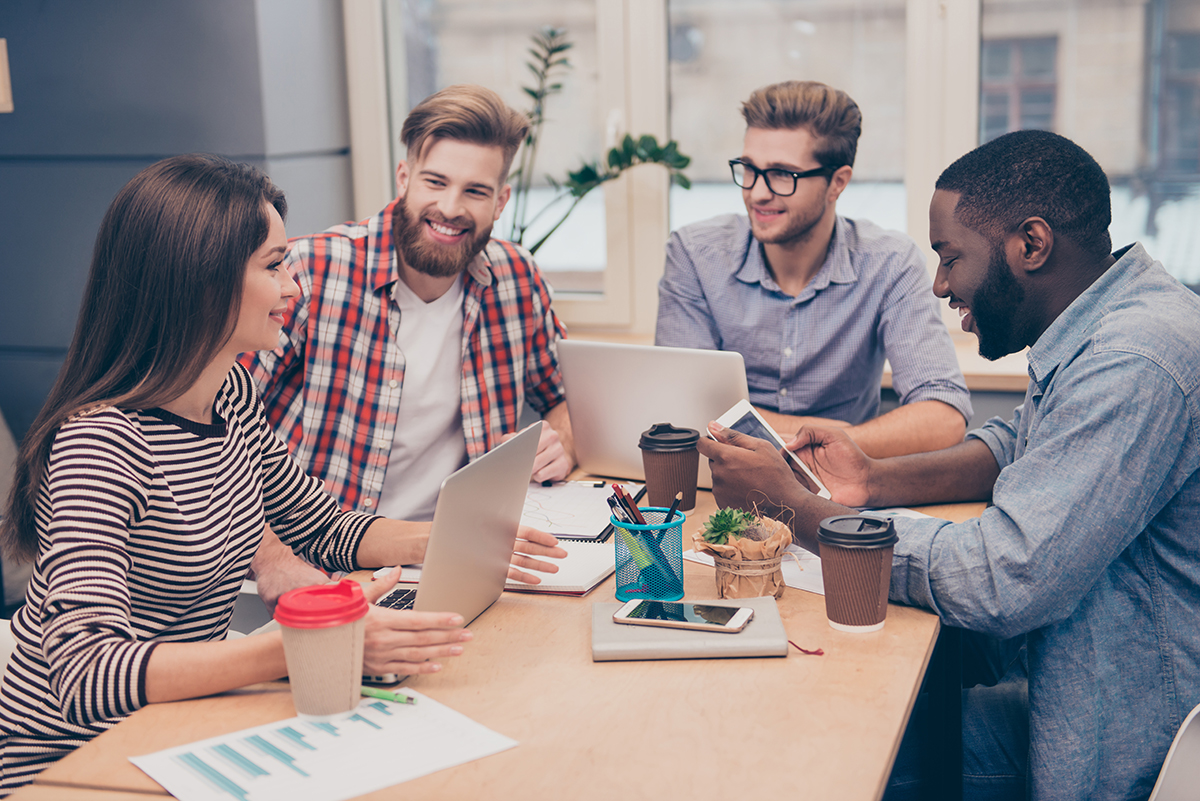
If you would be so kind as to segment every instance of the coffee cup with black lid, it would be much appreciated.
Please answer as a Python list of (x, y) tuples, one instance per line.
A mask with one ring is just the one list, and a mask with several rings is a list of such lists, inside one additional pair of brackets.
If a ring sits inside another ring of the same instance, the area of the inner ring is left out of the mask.
[(892, 520), (864, 515), (839, 515), (822, 520), (819, 527), (818, 540), (824, 583), (827, 616), (830, 626), (838, 630), (852, 632), (877, 631), (883, 627), (887, 611), (893, 548), (897, 538)]
[(656, 423), (641, 434), (639, 441), (646, 480), (648, 506), (667, 508), (671, 506), (677, 493), (683, 493), (679, 509), (689, 511), (695, 507), (698, 474), (699, 454), (697, 447), (699, 432), (694, 429), (676, 427), (668, 423)]

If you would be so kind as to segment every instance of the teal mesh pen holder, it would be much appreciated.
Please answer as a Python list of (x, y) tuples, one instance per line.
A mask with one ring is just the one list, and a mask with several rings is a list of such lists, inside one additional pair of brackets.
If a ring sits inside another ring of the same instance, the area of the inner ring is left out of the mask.
[(610, 519), (615, 531), (616, 598), (621, 601), (636, 599), (648, 599), (662, 601), (677, 601), (684, 597), (682, 577), (682, 523), (686, 518), (682, 512), (676, 511), (670, 522), (665, 522), (668, 509), (657, 507), (640, 508), (640, 512), (647, 521), (645, 525), (624, 523), (614, 518)]

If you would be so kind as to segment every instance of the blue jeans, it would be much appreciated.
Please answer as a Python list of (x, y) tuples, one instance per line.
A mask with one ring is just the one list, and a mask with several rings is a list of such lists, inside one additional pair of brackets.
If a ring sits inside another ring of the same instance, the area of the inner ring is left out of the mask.
[[(1022, 654), (1015, 643), (983, 642), (964, 632), (963, 681), (975, 685), (962, 690), (962, 728), (963, 798), (969, 801), (1015, 801), (1027, 798), (1027, 763), (1029, 743), (1028, 687)], [(921, 783), (920, 767), (928, 696), (923, 691), (919, 696), (901, 745), (884, 797), (885, 801), (904, 801), (930, 798)]]

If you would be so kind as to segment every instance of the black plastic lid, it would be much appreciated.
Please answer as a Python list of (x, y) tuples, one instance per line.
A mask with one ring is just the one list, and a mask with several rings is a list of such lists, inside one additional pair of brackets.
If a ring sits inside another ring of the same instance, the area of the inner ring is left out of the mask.
[(882, 548), (894, 544), (898, 539), (891, 519), (886, 519), (862, 515), (843, 515), (826, 518), (819, 525), (818, 538), (819, 542), (846, 548)]
[(689, 450), (695, 448), (699, 438), (699, 432), (693, 429), (683, 428), (677, 428), (668, 423), (657, 423), (640, 435), (639, 446), (642, 450), (655, 451), (672, 451)]

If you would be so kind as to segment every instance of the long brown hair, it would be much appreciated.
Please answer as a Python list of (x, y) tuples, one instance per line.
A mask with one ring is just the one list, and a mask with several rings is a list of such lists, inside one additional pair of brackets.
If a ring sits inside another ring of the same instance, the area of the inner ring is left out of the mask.
[(6, 516), (0, 528), (0, 540), (8, 554), (32, 559), (38, 553), (35, 514), (38, 493), (57, 431), (69, 418), (105, 407), (128, 409), (154, 408), (181, 396), (195, 381), (232, 334), (239, 311), (246, 263), (269, 235), (268, 203), (285, 218), (287, 205), (282, 192), (258, 169), (213, 155), (197, 154), (168, 158), (142, 170), (116, 195), (99, 228), (77, 328), (56, 382), (20, 447)]

